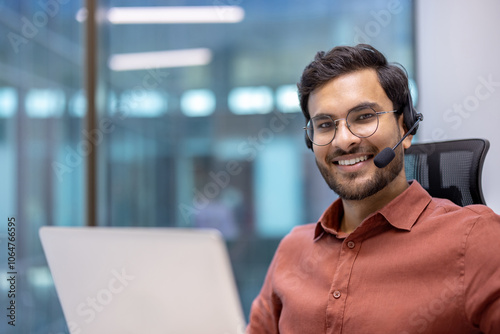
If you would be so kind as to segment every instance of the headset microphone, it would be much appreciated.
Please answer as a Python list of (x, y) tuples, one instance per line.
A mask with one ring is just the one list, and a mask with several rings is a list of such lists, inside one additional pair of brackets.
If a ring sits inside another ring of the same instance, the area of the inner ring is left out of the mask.
[(419, 122), (423, 120), (423, 115), (419, 113), (420, 114), (416, 114), (417, 118), (414, 124), (413, 125), (405, 134), (393, 148), (387, 147), (380, 152), (374, 159), (374, 163), (378, 168), (382, 168), (385, 167), (394, 159), (395, 155), (395, 150), (402, 142), (417, 126)]

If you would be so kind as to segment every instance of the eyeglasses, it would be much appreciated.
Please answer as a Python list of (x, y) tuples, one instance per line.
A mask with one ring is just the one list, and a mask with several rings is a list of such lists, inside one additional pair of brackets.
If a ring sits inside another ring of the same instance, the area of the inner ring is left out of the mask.
[(397, 110), (377, 112), (370, 107), (363, 107), (349, 111), (346, 118), (342, 118), (334, 120), (328, 115), (322, 115), (311, 118), (304, 129), (305, 129), (308, 137), (315, 145), (324, 146), (332, 142), (336, 134), (338, 124), (341, 120), (345, 120), (347, 127), (352, 134), (360, 138), (366, 138), (372, 136), (377, 131), (379, 123), (379, 115), (396, 112)]

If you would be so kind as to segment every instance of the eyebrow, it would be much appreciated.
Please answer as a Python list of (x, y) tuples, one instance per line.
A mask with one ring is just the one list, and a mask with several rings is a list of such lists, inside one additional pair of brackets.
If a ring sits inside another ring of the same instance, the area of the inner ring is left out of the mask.
[[(346, 111), (346, 115), (351, 111), (356, 110), (360, 110), (366, 108), (372, 108), (376, 110), (380, 108), (379, 104), (375, 102), (363, 101), (354, 106), (350, 108)], [(334, 119), (342, 119), (342, 117), (336, 117), (339, 115), (334, 114), (330, 114), (325, 112), (321, 112), (310, 118), (321, 116), (329, 116), (333, 118)]]

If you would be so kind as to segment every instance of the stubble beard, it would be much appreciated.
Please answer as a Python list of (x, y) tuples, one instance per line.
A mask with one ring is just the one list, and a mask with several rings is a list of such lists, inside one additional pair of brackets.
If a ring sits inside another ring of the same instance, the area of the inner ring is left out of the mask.
[(327, 165), (319, 163), (316, 159), (316, 163), (320, 172), (328, 185), (339, 197), (345, 200), (362, 200), (377, 193), (393, 181), (400, 173), (404, 165), (404, 155), (403, 148), (399, 147), (396, 151), (396, 155), (394, 159), (390, 164), (383, 168), (378, 168), (370, 179), (363, 184), (356, 185), (356, 180), (361, 174), (361, 172), (355, 172), (348, 174), (344, 174), (342, 177), (334, 175), (327, 166), (333, 163), (327, 158)]

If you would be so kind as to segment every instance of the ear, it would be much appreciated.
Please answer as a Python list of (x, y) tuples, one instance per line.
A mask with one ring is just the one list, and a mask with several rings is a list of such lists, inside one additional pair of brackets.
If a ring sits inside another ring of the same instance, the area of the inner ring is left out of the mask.
[[(404, 115), (399, 116), (399, 120), (398, 124), (400, 128), (401, 133), (404, 135), (408, 130), (405, 125), (404, 120)], [(413, 137), (414, 136), (410, 134), (403, 140), (402, 145), (405, 150), (411, 146), (411, 142)]]
[(411, 146), (411, 142), (413, 137), (413, 135), (409, 135), (403, 140), (402, 144), (405, 150), (409, 148)]

